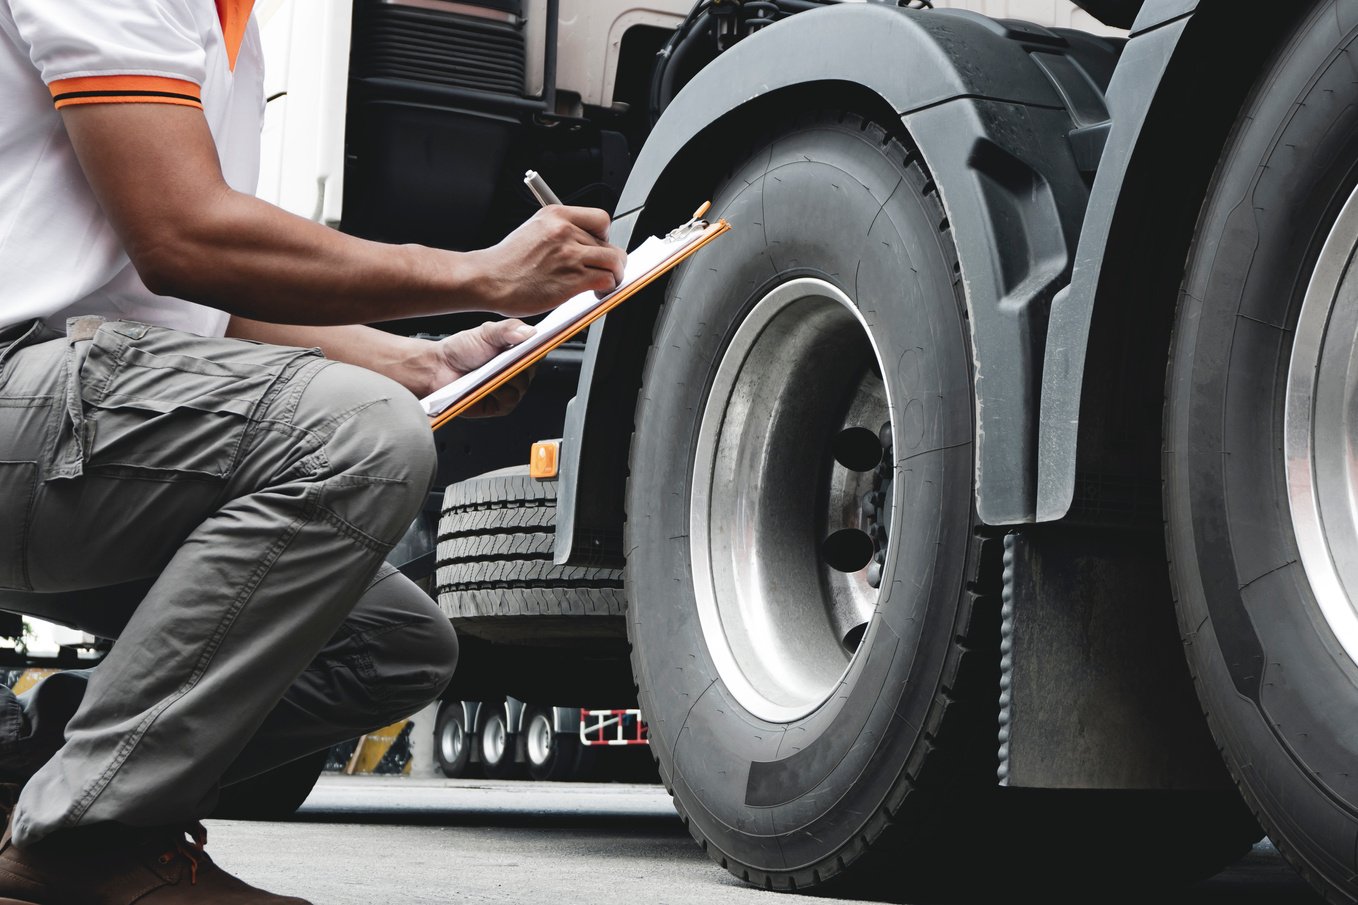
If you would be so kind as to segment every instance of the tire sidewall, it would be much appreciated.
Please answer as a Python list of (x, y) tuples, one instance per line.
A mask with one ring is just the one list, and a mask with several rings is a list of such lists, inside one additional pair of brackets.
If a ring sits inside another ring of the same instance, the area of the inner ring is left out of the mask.
[(1349, 876), (1348, 896), (1355, 895), (1353, 838), (1358, 829), (1358, 774), (1349, 774), (1358, 748), (1358, 672), (1321, 616), (1300, 560), (1290, 515), (1283, 448), (1284, 407), (1294, 328), (1319, 249), (1358, 178), (1358, 115), (1348, 106), (1353, 95), (1329, 90), (1316, 63), (1333, 58), (1335, 9), (1324, 3), (1303, 25), (1252, 98), (1227, 148), (1204, 210), (1180, 303), (1168, 382), (1166, 500), (1169, 550), (1185, 641), (1206, 709), (1233, 769), (1276, 842), (1328, 877)]
[[(918, 770), (941, 712), (936, 705), (972, 551), (972, 399), (968, 346), (955, 283), (956, 259), (936, 198), (893, 140), (853, 122), (822, 122), (793, 129), (754, 155), (715, 197), (715, 208), (734, 228), (674, 276), (657, 328), (638, 412), (628, 502), (628, 608), (636, 671), (654, 750), (679, 805), (699, 834), (735, 860), (765, 871), (790, 871), (815, 863), (852, 841), (891, 796), (902, 794), (901, 772)], [(707, 393), (723, 351), (750, 308), (774, 285), (799, 276), (814, 276), (834, 284), (855, 300), (879, 350), (894, 407), (897, 502), (879, 611), (838, 691), (807, 717), (788, 724), (766, 723), (738, 704), (719, 677), (697, 620), (688, 532), (694, 454)], [(788, 788), (769, 794), (769, 778), (784, 780)]]

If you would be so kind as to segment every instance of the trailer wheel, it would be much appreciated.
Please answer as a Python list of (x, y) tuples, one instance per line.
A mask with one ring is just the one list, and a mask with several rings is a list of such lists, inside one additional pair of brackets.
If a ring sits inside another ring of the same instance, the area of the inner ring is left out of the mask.
[(527, 770), (531, 779), (539, 781), (565, 781), (572, 778), (577, 762), (578, 739), (568, 736), (562, 736), (555, 731), (552, 709), (530, 704), (525, 710), (523, 721), (522, 736)]
[(475, 735), (467, 731), (463, 707), (461, 701), (445, 701), (440, 708), (434, 730), (434, 743), (435, 759), (443, 775), (450, 778), (457, 778), (466, 774), (470, 761), (472, 748), (476, 743)]
[(1354, 268), (1358, 234), (1358, 96), (1350, 62), (1358, 52), (1358, 26), (1346, 2), (1317, 3), (1259, 79), (1226, 146), (1198, 224), (1178, 309), (1168, 374), (1164, 465), (1167, 542), (1187, 655), (1212, 729), (1247, 800), (1278, 847), (1331, 902), (1358, 900), (1358, 769), (1358, 507), (1358, 474), (1353, 467), (1358, 437), (1358, 272)]
[(477, 736), (482, 769), (488, 779), (508, 779), (518, 777), (521, 773), (521, 765), (516, 762), (515, 753), (516, 737), (509, 733), (503, 704), (491, 705), (482, 706), (489, 711), (481, 723)]
[(716, 194), (714, 208), (734, 229), (680, 269), (669, 285), (645, 368), (635, 424), (627, 502), (627, 590), (634, 673), (660, 771), (688, 828), (711, 857), (739, 877), (768, 888), (805, 890), (841, 879), (850, 870), (916, 879), (951, 846), (969, 846), (950, 831), (985, 822), (973, 799), (995, 787), (1000, 541), (974, 531), (971, 360), (956, 253), (941, 202), (916, 153), (895, 135), (850, 114), (811, 118), (762, 147)]

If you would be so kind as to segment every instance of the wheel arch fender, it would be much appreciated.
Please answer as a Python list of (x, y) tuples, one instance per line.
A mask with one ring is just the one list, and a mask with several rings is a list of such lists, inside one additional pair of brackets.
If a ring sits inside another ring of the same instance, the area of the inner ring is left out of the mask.
[[(1220, 151), (1265, 60), (1288, 35), (1290, 20), (1311, 8), (1311, 2), (1271, 7), (1267, 16), (1244, 13), (1228, 0), (1146, 0), (1106, 93), (1112, 124), (1091, 193), (1070, 282), (1053, 300), (1042, 367), (1037, 521), (1053, 521), (1067, 516), (1105, 518), (1116, 509), (1141, 509), (1142, 503), (1126, 494), (1159, 498), (1159, 416), (1169, 336), (1181, 272)], [(1131, 451), (1113, 434), (1146, 433), (1144, 448)], [(1128, 426), (1139, 411), (1146, 420)]]
[(469, 737), (474, 737), (479, 730), (478, 719), (481, 706), (480, 702), (472, 701), (449, 702), (448, 706), (456, 706), (460, 708), (463, 718), (463, 726)]
[[(750, 147), (758, 129), (809, 106), (831, 104), (881, 120), (881, 126), (906, 132), (935, 179), (958, 249), (975, 354), (977, 491), (982, 518), (993, 525), (1031, 521), (1035, 514), (1037, 377), (1049, 301), (1068, 278), (1088, 194), (1085, 170), (1068, 133), (1106, 121), (1101, 85), (1111, 71), (1114, 50), (1104, 41), (951, 10), (922, 12), (878, 4), (843, 4), (793, 16), (738, 44), (698, 74), (666, 110), (639, 156), (617, 208), (611, 241), (626, 247), (685, 218)], [(634, 302), (591, 327), (577, 394), (567, 413), (558, 490), (557, 563), (613, 562), (621, 557), (622, 487), (640, 373), (654, 320), (655, 305)]]
[(528, 704), (513, 697), (507, 697), (505, 702), (506, 730), (510, 735), (521, 735), (524, 715), (528, 708)]
[(578, 737), (581, 720), (581, 709), (577, 707), (568, 707), (554, 706), (550, 708), (553, 727), (553, 731), (564, 736), (573, 736)]

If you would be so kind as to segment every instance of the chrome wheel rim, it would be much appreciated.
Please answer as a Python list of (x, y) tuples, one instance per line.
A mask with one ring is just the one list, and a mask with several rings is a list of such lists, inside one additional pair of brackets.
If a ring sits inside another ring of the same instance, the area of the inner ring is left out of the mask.
[(1358, 397), (1358, 273), (1353, 264), (1358, 244), (1358, 189), (1346, 203), (1322, 249), (1299, 315), (1289, 367), (1285, 415), (1284, 446), (1289, 507), (1301, 562), (1323, 618), (1351, 661), (1358, 663)]
[(736, 331), (717, 368), (700, 423), (690, 499), (690, 543), (693, 583), (703, 637), (722, 681), (742, 707), (761, 719), (785, 723), (807, 716), (827, 700), (849, 670), (876, 611), (881, 571), (889, 543), (887, 528), (899, 492), (893, 480), (891, 399), (882, 378), (881, 357), (862, 314), (847, 295), (825, 280), (802, 278), (778, 285), (757, 302)]
[(506, 748), (506, 733), (505, 726), (498, 714), (489, 718), (482, 731), (482, 748), (483, 760), (492, 764), (500, 762), (504, 756)]
[(450, 719), (444, 726), (440, 739), (441, 752), (445, 763), (452, 764), (456, 762), (462, 754), (465, 743), (465, 735), (462, 725), (456, 720)]
[(535, 713), (530, 721), (527, 732), (526, 747), (528, 756), (534, 765), (540, 766), (546, 763), (550, 757), (552, 741), (552, 727), (550, 721), (543, 713)]

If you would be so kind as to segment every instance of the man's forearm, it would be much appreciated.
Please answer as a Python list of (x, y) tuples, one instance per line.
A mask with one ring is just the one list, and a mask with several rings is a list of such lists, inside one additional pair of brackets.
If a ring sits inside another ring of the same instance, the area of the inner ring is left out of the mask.
[(154, 292), (204, 303), (237, 315), (277, 323), (312, 325), (354, 324), (442, 313), (452, 310), (496, 310), (493, 275), (478, 263), (481, 252), (458, 253), (411, 245), (394, 246), (356, 238), (300, 218), (252, 197), (228, 190), (202, 206), (192, 221), (156, 237), (154, 244), (136, 250), (139, 269)]
[(308, 326), (272, 324), (234, 316), (229, 323), (227, 336), (286, 346), (321, 348), (327, 358), (364, 367), (382, 374), (400, 383), (417, 396), (424, 396), (438, 388), (434, 342), (398, 336), (365, 326)]

